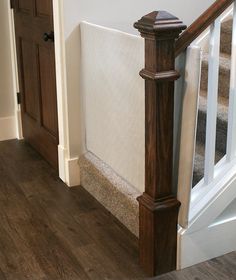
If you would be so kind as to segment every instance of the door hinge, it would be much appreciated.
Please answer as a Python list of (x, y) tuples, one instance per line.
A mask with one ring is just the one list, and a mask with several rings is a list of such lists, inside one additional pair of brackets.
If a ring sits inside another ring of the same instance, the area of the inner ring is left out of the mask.
[(17, 104), (20, 105), (22, 100), (21, 99), (21, 93), (19, 92), (17, 92)]
[(10, 5), (11, 9), (14, 9), (15, 7), (15, 0), (10, 0)]

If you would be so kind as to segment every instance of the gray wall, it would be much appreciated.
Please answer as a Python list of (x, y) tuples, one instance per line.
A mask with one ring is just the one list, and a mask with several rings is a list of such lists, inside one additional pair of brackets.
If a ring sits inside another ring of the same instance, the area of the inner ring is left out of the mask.
[[(80, 86), (79, 75), (80, 77), (80, 38), (79, 23), (83, 20), (113, 28), (132, 33), (136, 32), (132, 23), (145, 14), (153, 10), (166, 10), (181, 18), (186, 24), (190, 24), (194, 19), (214, 1), (212, 0), (199, 1), (193, 0), (180, 0), (176, 1), (170, 0), (149, 0), (145, 1), (137, 0), (102, 0), (98, 1), (80, 0), (64, 0), (64, 23), (66, 39), (66, 49), (68, 88), (69, 116), (70, 126), (70, 147), (71, 157), (78, 155), (84, 147), (83, 143), (84, 136), (81, 121), (83, 115), (81, 111)], [(10, 52), (10, 44), (8, 20), (8, 14), (7, 10), (9, 2), (8, 0), (0, 0), (0, 32), (1, 36), (0, 59), (0, 118), (14, 115), (14, 94), (12, 84)]]
[(98, 1), (90, 0), (64, 0), (65, 28), (66, 38), (71, 33), (81, 20), (85, 20), (89, 22), (119, 29), (120, 30), (134, 33), (133, 23), (142, 16), (154, 10), (165, 10), (180, 18), (184, 23), (188, 25), (202, 13), (207, 8), (215, 1), (213, 0), (198, 1), (194, 0), (179, 0), (175, 1), (171, 0), (121, 0), (102, 0)]
[(80, 32), (79, 23), (84, 20), (96, 24), (121, 30), (130, 33), (137, 34), (137, 32), (133, 27), (133, 23), (144, 15), (154, 10), (165, 10), (180, 18), (185, 24), (189, 25), (206, 9), (215, 1), (213, 0), (198, 1), (194, 0), (180, 0), (176, 1), (170, 0), (104, 0), (97, 1), (91, 0), (64, 0), (64, 23), (66, 42), (67, 79), (68, 92), (69, 114), (69, 135), (70, 157), (76, 157), (84, 151), (85, 143), (85, 136), (83, 124), (83, 103), (80, 91), (80, 82), (79, 78), (81, 74), (80, 71)]

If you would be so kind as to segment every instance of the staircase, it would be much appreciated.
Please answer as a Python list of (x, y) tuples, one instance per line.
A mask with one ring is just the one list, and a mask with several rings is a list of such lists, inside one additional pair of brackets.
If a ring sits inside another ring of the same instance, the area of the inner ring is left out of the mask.
[[(218, 98), (217, 123), (216, 145), (215, 160), (216, 163), (225, 155), (226, 151), (227, 134), (228, 116), (229, 87), (230, 81), (231, 53), (232, 27), (232, 18), (223, 23), (221, 28), (220, 55), (219, 85)], [(208, 53), (203, 53), (202, 65), (202, 69), (199, 101), (198, 120), (196, 140), (195, 160), (194, 164), (193, 187), (203, 178), (204, 170), (204, 160), (205, 146), (206, 126), (207, 96), (208, 78)]]
[[(140, 263), (149, 276), (158, 275), (177, 268), (181, 269), (226, 253), (236, 249), (236, 239), (235, 234), (236, 220), (236, 113), (234, 109), (236, 102), (236, 81), (231, 73), (236, 73), (236, 1), (232, 10), (233, 0), (217, 0), (190, 26), (183, 32), (186, 27), (180, 20), (164, 11), (155, 11), (143, 17), (134, 24), (144, 39), (138, 37), (84, 22), (81, 26), (81, 45), (83, 77), (83, 96), (85, 101), (86, 153), (79, 158), (81, 184), (132, 232), (139, 237), (140, 253)], [(177, 192), (173, 192), (172, 185), (175, 178), (171, 176), (175, 157), (179, 152)], [(209, 37), (209, 51), (204, 51), (201, 61), (201, 43)], [(174, 136), (180, 136), (180, 145), (173, 151)], [(145, 80), (144, 84), (137, 74), (141, 70), (140, 76)], [(224, 19), (233, 14), (234, 20)], [(199, 93), (199, 81), (201, 75), (200, 94)], [(232, 39), (232, 21), (234, 26)], [(195, 156), (194, 169), (193, 164), (194, 152)]]

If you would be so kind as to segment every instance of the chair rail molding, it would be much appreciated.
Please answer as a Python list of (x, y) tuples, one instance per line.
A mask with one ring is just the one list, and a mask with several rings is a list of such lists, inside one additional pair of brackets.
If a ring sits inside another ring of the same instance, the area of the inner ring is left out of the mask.
[(140, 31), (145, 40), (145, 68), (140, 73), (141, 77), (145, 79), (145, 192), (138, 198), (140, 210), (139, 243), (140, 241), (140, 261), (141, 265), (150, 276), (159, 275), (176, 269), (177, 239), (177, 223), (180, 204), (172, 190), (173, 152), (174, 105), (174, 82), (179, 78), (179, 74), (175, 69), (175, 41), (181, 32), (186, 26), (176, 17), (164, 11), (155, 11), (143, 17), (133, 25)]

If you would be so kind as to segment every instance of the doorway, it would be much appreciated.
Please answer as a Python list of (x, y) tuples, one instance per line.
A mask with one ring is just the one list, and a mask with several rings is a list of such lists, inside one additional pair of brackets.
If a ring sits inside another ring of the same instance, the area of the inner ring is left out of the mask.
[(53, 167), (58, 169), (58, 145), (59, 143), (58, 128), (57, 96), (56, 85), (55, 57), (54, 36), (53, 9), (53, 0), (19, 0), (13, 2), (13, 8), (15, 27), (15, 37), (17, 58), (19, 85), (21, 109), (22, 126), (24, 139), (34, 147)]

